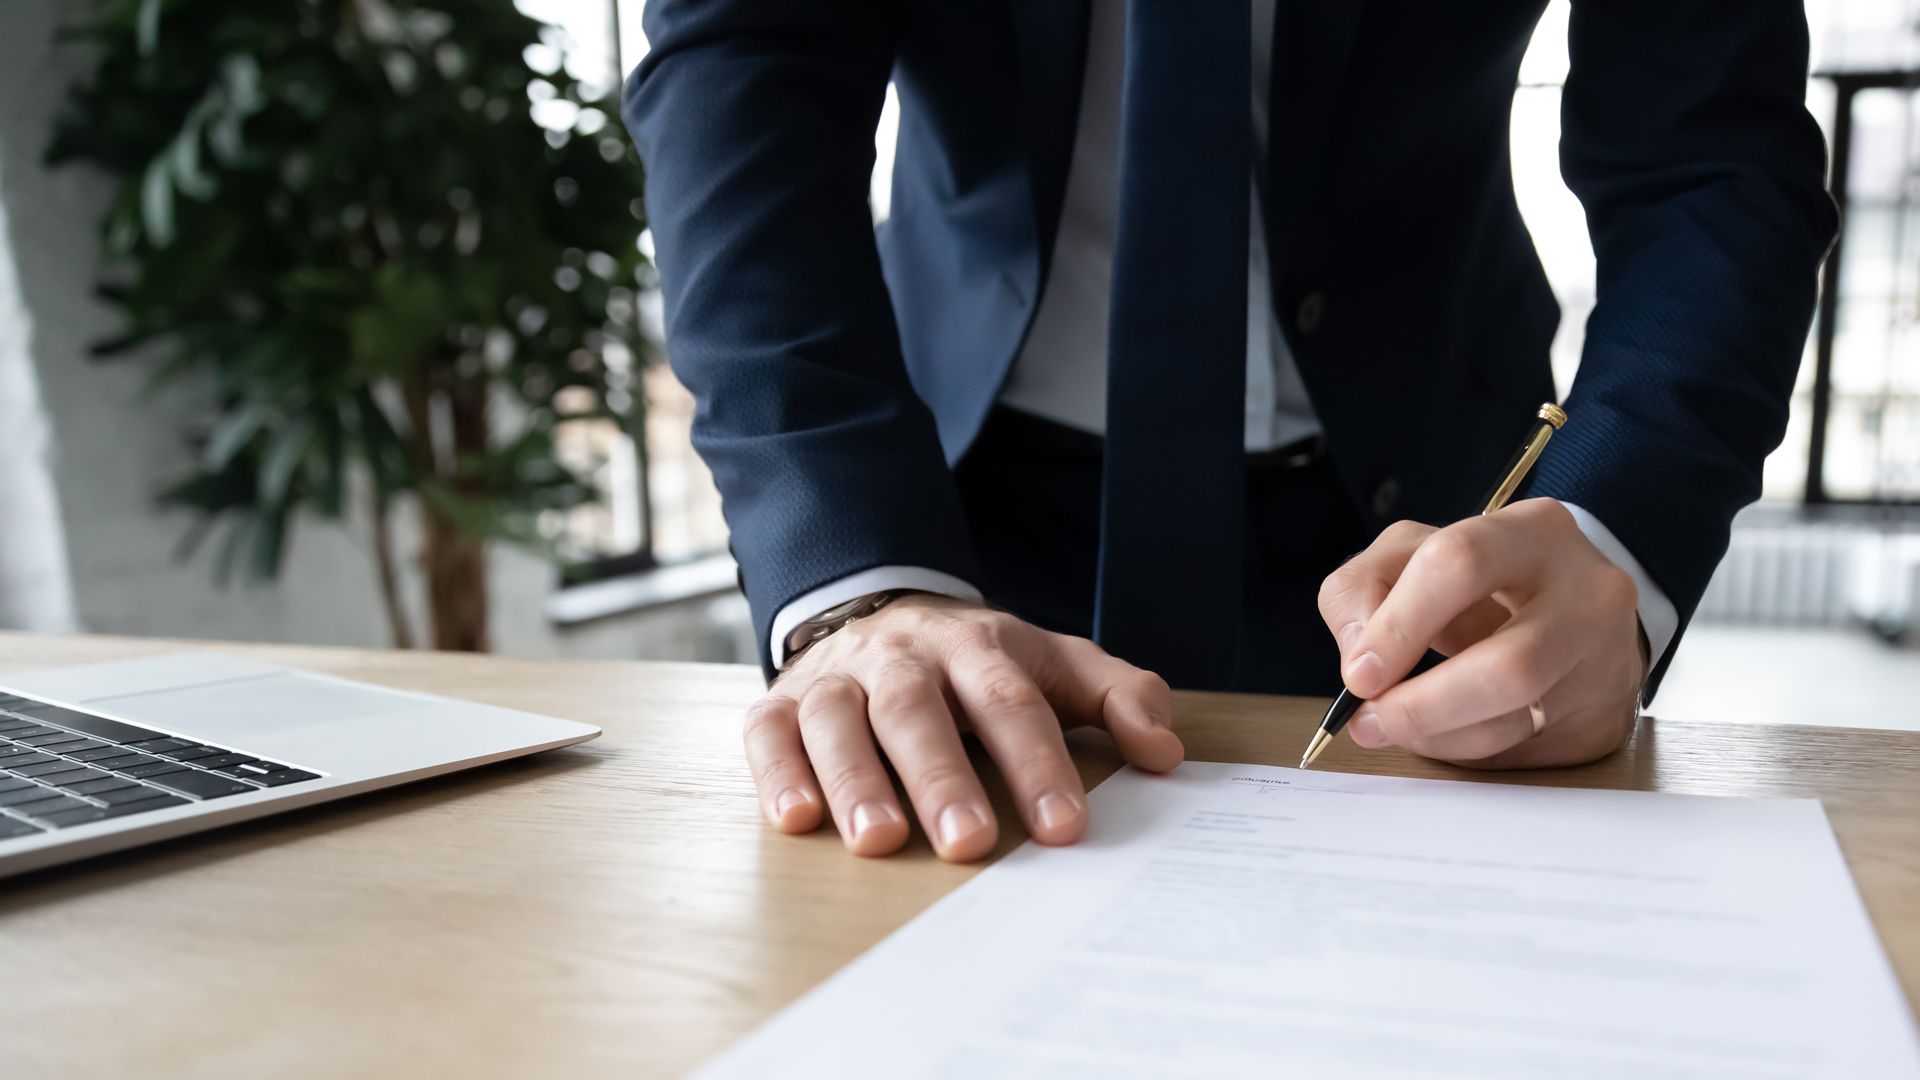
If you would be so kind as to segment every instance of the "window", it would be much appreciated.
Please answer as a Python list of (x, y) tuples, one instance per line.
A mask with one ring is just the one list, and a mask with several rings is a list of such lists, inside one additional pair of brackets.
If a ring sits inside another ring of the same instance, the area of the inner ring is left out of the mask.
[(1832, 187), (1843, 218), (1841, 237), (1823, 275), (1824, 290), (1807, 397), (1809, 411), (1804, 489), (1806, 503), (1920, 503), (1920, 70), (1828, 73), (1833, 92), (1830, 135), (1833, 147)]
[[(657, 356), (608, 355), (613, 376), (629, 393), (641, 395), (632, 432), (611, 420), (576, 421), (558, 434), (558, 452), (571, 464), (592, 476), (601, 497), (598, 503), (559, 514), (546, 523), (570, 582), (598, 579), (688, 561), (726, 550), (727, 535), (717, 490), (690, 443), (694, 400)], [(598, 94), (618, 94), (625, 75), (644, 56), (647, 45), (640, 23), (641, 0), (515, 0), (521, 11), (550, 25), (542, 46), (529, 52), (528, 64), (549, 70), (561, 64)], [(575, 119), (553, 101), (530, 102), (536, 121), (551, 127), (570, 127)], [(655, 343), (662, 339), (657, 292), (641, 293), (642, 320)], [(635, 241), (650, 254), (650, 237), (641, 233)]]
[[(1783, 444), (1765, 463), (1764, 498), (1813, 505), (1837, 502), (1886, 504), (1920, 502), (1920, 0), (1808, 0), (1817, 75), (1809, 82), (1807, 106), (1824, 125), (1835, 154), (1833, 185), (1845, 219), (1837, 259), (1828, 260), (1816, 328), (1808, 343)], [(1558, 175), (1559, 96), (1567, 73), (1568, 0), (1553, 0), (1522, 65), (1512, 119), (1513, 168), (1518, 201), (1564, 312), (1552, 353), (1556, 383), (1564, 392), (1572, 383), (1594, 297), (1594, 264), (1582, 210)]]

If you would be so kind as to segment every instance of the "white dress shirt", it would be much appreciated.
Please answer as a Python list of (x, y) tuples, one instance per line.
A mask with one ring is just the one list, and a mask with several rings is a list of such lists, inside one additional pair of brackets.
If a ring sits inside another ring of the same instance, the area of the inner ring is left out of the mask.
[[(1088, 49), (1078, 125), (1052, 263), (1029, 334), (1000, 395), (999, 403), (1087, 433), (1103, 434), (1106, 420), (1109, 310), (1118, 203), (1118, 161), (1125, 25), (1123, 0), (1099, 0), (1091, 6)], [(1248, 341), (1244, 443), (1248, 451), (1270, 451), (1318, 433), (1321, 426), (1273, 308), (1262, 194), (1266, 153), (1270, 60), (1276, 0), (1252, 0), (1252, 121), (1255, 167), (1249, 178)], [(786, 658), (785, 638), (802, 622), (848, 600), (886, 589), (915, 589), (974, 601), (983, 598), (974, 585), (939, 571), (916, 567), (884, 566), (861, 571), (804, 594), (778, 612), (771, 626), (770, 649), (776, 665)], [(1589, 541), (1636, 582), (1641, 623), (1655, 664), (1663, 655), (1679, 625), (1676, 608), (1606, 525), (1579, 506), (1564, 503)]]

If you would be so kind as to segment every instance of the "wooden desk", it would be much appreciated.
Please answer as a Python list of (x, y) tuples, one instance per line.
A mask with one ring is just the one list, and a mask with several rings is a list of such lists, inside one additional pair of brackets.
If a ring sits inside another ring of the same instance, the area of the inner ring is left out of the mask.
[[(273, 662), (599, 723), (607, 734), (577, 747), (0, 883), (0, 972), (4, 972), (9, 1080), (59, 1076), (674, 1076), (725, 1046), (978, 871), (939, 864), (922, 842), (899, 858), (848, 858), (831, 831), (787, 839), (763, 827), (737, 745), (741, 712), (761, 688), (752, 668), (677, 664), (515, 661), (451, 655), (222, 646)], [(1823, 799), (1869, 909), (1912, 1003), (1920, 1004), (1920, 734), (1670, 722), (1646, 723), (1627, 752), (1587, 769), (1496, 777), (1518, 783)], [(1178, 723), (1192, 758), (1293, 764), (1321, 708), (1317, 701), (1183, 694)], [(179, 643), (0, 634), (0, 671), (161, 653)], [(1325, 767), (1437, 778), (1469, 775), (1399, 753), (1360, 753), (1344, 740), (1322, 758)], [(1090, 786), (1119, 764), (1099, 738), (1081, 732), (1072, 741)]]

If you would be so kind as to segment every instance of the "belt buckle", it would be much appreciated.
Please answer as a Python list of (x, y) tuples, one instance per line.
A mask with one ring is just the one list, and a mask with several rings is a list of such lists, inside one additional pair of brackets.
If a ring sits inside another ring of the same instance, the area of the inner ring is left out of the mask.
[(1297, 469), (1314, 463), (1325, 455), (1325, 435), (1317, 434), (1274, 449), (1248, 455), (1248, 464), (1257, 467), (1273, 467), (1283, 469)]

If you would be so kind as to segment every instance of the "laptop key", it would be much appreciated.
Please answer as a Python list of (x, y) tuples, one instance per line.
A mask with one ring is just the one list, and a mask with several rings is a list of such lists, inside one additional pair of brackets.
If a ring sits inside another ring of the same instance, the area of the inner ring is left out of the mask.
[(80, 767), (73, 762), (47, 755), (42, 762), (29, 765), (9, 765), (8, 770), (18, 776), (35, 777), (73, 770)]
[(254, 778), (264, 774), (289, 769), (288, 765), (261, 760), (248, 763), (237, 767), (239, 771), (235, 774), (247, 778)]
[(104, 769), (116, 771), (137, 765), (151, 763), (158, 760), (149, 756), (130, 753), (125, 753), (120, 756), (89, 761), (87, 764)]
[(26, 779), (13, 777), (0, 773), (0, 794), (17, 790), (31, 789), (37, 786), (33, 781)]
[(36, 747), (45, 747), (63, 743), (84, 741), (85, 736), (77, 733), (55, 729), (49, 729), (42, 733), (13, 737), (13, 741), (25, 745)]
[(132, 788), (143, 788), (136, 781), (109, 774), (105, 774), (101, 777), (63, 786), (64, 791), (73, 794), (97, 797), (99, 793)]
[(56, 762), (62, 760), (52, 755), (36, 751), (28, 754), (9, 757), (0, 761), (0, 767), (17, 773), (21, 770), (45, 764)]
[(59, 744), (55, 752), (68, 756), (105, 749), (114, 748), (112, 744), (105, 743), (96, 739), (83, 739), (77, 742)]
[(125, 756), (133, 752), (126, 747), (113, 744), (97, 743), (95, 747), (70, 753), (70, 755), (81, 761), (93, 761)]
[(63, 789), (77, 784), (105, 779), (114, 779), (113, 774), (99, 769), (78, 765), (72, 772), (47, 775), (39, 778), (40, 782)]
[(188, 749), (161, 752), (161, 756), (178, 761), (191, 761), (201, 758), (219, 755), (226, 753), (223, 749), (207, 746), (200, 746)]
[(255, 777), (249, 777), (258, 783), (271, 787), (275, 787), (287, 784), (296, 783), (319, 778), (319, 774), (292, 768), (287, 768), (263, 776)]
[(7, 738), (15, 742), (23, 742), (29, 739), (50, 735), (61, 734), (68, 738), (75, 737), (70, 733), (65, 733), (56, 728), (48, 727), (37, 723), (32, 728), (7, 732)]
[(45, 831), (42, 827), (23, 820), (0, 816), (0, 840), (10, 839), (30, 835), (35, 835)]
[(203, 745), (175, 737), (165, 737), (125, 744), (131, 748), (146, 753), (161, 753), (166, 751), (190, 749)]
[(179, 763), (157, 759), (150, 759), (145, 762), (116, 767), (114, 771), (121, 775), (137, 779), (144, 779), (170, 773), (188, 771), (188, 766)]
[(29, 802), (37, 801), (59, 793), (36, 784), (32, 784), (28, 787), (0, 793), (0, 806), (11, 806)]
[(42, 783), (57, 787), (62, 787), (69, 783), (78, 782), (98, 777), (98, 771), (75, 765), (70, 762), (62, 762), (69, 768), (59, 772), (42, 773), (34, 778)]
[(57, 828), (62, 828), (91, 823), (103, 820), (109, 815), (106, 809), (83, 804), (76, 808), (35, 815), (39, 819), (52, 825)]
[(200, 768), (211, 769), (226, 769), (260, 760), (252, 756), (235, 752), (227, 752), (220, 755), (194, 759), (193, 764)]
[(190, 770), (184, 772), (161, 775), (151, 778), (151, 783), (203, 799), (211, 799), (260, 789), (249, 784), (209, 773)]
[(21, 714), (48, 724), (56, 724), (107, 741), (123, 743), (156, 739), (164, 737), (162, 733), (87, 713), (50, 705), (36, 704), (16, 710)]
[(80, 808), (92, 808), (90, 804), (81, 799), (65, 795), (48, 792), (49, 797), (29, 802), (14, 804), (12, 810), (45, 820), (46, 814)]
[(0, 735), (11, 731), (22, 730), (42, 725), (35, 721), (22, 717), (6, 714), (0, 714)]
[(105, 817), (112, 818), (175, 806), (189, 805), (191, 800), (178, 796), (161, 793), (155, 793), (154, 797), (142, 800), (111, 805), (105, 808)]
[(75, 739), (71, 744), (67, 743), (52, 743), (39, 745), (36, 749), (49, 754), (65, 754), (70, 746), (78, 746), (82, 740)]
[(147, 799), (168, 796), (168, 792), (145, 785), (134, 786), (92, 793), (89, 797), (110, 806), (143, 801)]

